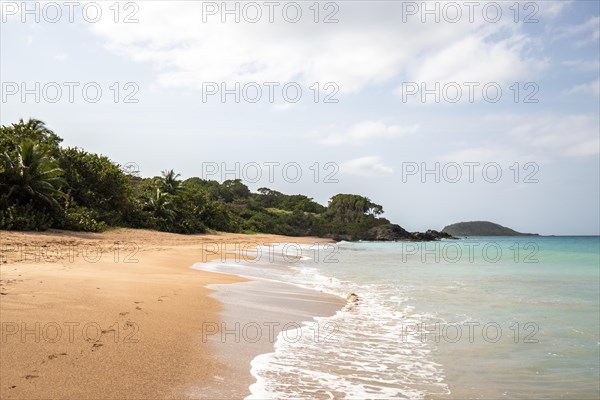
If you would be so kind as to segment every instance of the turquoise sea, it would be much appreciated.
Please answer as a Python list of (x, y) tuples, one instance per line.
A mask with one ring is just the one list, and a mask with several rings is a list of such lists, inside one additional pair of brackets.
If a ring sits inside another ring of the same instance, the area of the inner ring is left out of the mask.
[(600, 395), (599, 379), (600, 347), (600, 237), (533, 237), (476, 237), (425, 243), (339, 243), (334, 246), (303, 247), (301, 260), (288, 257), (244, 265), (222, 264), (214, 270), (291, 283), (342, 296), (354, 293), (361, 299), (330, 317), (306, 321), (298, 340), (280, 334), (273, 352), (256, 357), (252, 363), (252, 372), (258, 381), (251, 388), (254, 397), (291, 398), (520, 399), (598, 399)]

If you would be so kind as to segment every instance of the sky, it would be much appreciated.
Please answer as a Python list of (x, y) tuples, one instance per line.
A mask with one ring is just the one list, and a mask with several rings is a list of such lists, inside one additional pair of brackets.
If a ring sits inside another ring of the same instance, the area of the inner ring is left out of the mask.
[(600, 133), (599, 110), (600, 14), (598, 1), (479, 2), (315, 1), (200, 2), (189, 1), (0, 2), (0, 124), (7, 125), (29, 116), (41, 120), (65, 140), (62, 144), (105, 155), (128, 170), (150, 178), (171, 167), (185, 178), (194, 176), (219, 180), (239, 178), (253, 190), (264, 186), (290, 194), (304, 193), (324, 205), (336, 193), (358, 193), (383, 206), (387, 218), (411, 231), (437, 229), (458, 221), (489, 220), (520, 231), (560, 235), (600, 234)]

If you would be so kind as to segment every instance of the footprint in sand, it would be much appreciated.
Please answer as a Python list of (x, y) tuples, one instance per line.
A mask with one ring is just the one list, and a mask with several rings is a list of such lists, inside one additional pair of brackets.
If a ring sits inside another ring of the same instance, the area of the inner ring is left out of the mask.
[(103, 346), (103, 344), (98, 342), (97, 342), (92, 345), (92, 349), (91, 351), (93, 352), (99, 348)]
[(36, 375), (29, 374), (23, 377), (27, 380), (29, 380), (34, 378), (38, 378), (40, 376)]
[(130, 313), (128, 312), (122, 312), (118, 314), (121, 316), (125, 316)]
[(56, 354), (52, 354), (47, 357), (49, 358), (47, 359), (52, 360), (59, 357), (60, 356), (65, 356), (68, 354), (66, 353), (54, 353)]
[(138, 306), (137, 305), (136, 310), (142, 310), (142, 308)]

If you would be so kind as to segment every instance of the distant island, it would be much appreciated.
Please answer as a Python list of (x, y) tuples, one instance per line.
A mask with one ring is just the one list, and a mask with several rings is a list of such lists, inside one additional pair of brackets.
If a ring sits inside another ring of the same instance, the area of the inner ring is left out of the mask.
[(522, 233), (489, 221), (471, 221), (469, 222), (461, 222), (449, 225), (443, 228), (442, 232), (455, 236), (536, 236), (539, 234), (526, 233)]

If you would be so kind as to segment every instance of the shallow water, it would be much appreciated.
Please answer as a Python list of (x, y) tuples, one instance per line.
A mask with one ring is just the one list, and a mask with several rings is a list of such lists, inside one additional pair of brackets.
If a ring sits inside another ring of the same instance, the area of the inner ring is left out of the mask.
[(562, 398), (595, 399), (599, 397), (599, 329), (600, 241), (598, 237), (482, 237), (431, 243), (340, 243), (333, 247), (302, 247), (302, 260), (282, 256), (277, 251), (274, 258), (253, 263), (237, 262), (210, 264), (213, 270), (292, 283), (341, 296), (356, 292), (361, 301), (331, 317), (306, 321), (299, 339), (283, 333), (277, 339), (274, 352), (256, 357), (252, 363), (252, 372), (258, 381), (250, 388), (256, 398), (479, 398), (483, 399), (514, 398)]

